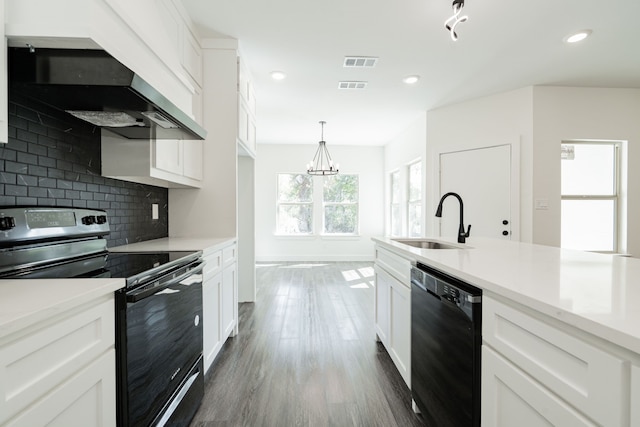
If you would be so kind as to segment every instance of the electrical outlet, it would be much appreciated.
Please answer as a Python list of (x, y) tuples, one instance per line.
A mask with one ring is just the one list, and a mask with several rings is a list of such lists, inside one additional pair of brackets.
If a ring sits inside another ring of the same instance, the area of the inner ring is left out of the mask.
[(158, 204), (154, 204), (156, 203), (152, 204), (152, 220), (158, 220), (159, 218), (159, 211)]

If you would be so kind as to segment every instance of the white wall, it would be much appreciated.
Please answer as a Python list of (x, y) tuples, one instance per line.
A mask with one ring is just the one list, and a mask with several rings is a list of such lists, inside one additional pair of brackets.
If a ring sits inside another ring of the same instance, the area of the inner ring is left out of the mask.
[[(512, 201), (512, 230), (517, 229), (521, 241), (528, 242), (535, 241), (533, 234), (532, 209), (533, 132), (532, 117), (532, 87), (526, 87), (521, 89), (436, 109), (427, 112), (427, 212), (435, 212), (439, 195), (439, 157), (441, 153), (507, 144), (512, 145), (512, 152), (521, 154), (513, 157), (512, 168), (519, 177), (519, 186), (514, 193), (519, 195), (519, 200)], [(435, 230), (437, 225), (436, 218), (432, 215), (427, 215), (428, 230)]]
[[(407, 182), (408, 178), (408, 173), (406, 166), (419, 158), (422, 163), (422, 176), (423, 180), (422, 191), (422, 198), (423, 202), (422, 209), (423, 213), (425, 212), (427, 170), (425, 166), (427, 141), (427, 117), (426, 112), (409, 126), (409, 127), (387, 144), (384, 146), (384, 174), (385, 196), (385, 235), (389, 235), (391, 231), (390, 226), (390, 214), (389, 209), (390, 199), (390, 172), (398, 170), (400, 173), (400, 182)], [(406, 199), (407, 195), (404, 191), (401, 195), (401, 215), (406, 218)], [(422, 229), (424, 235), (430, 234), (426, 227), (426, 218), (423, 214)], [(403, 235), (406, 235), (406, 230), (403, 230)]]
[(627, 175), (628, 184), (627, 205), (628, 226), (626, 234), (627, 252), (635, 256), (640, 256), (640, 225), (636, 219), (640, 217), (640, 101), (640, 89), (549, 87), (538, 86), (533, 88), (533, 120), (534, 126), (533, 153), (534, 199), (540, 198), (549, 200), (549, 210), (533, 210), (533, 227), (535, 231), (535, 242), (548, 245), (560, 246), (560, 142), (568, 140), (582, 140), (586, 139), (627, 141), (628, 154)]
[(276, 182), (278, 173), (303, 173), (307, 164), (317, 148), (315, 145), (280, 145), (262, 144), (258, 145), (255, 164), (256, 220), (256, 261), (342, 261), (373, 260), (373, 243), (370, 237), (383, 235), (384, 211), (383, 147), (335, 146), (328, 141), (327, 146), (335, 162), (340, 163), (340, 173), (359, 175), (359, 205), (360, 235), (356, 237), (323, 237), (318, 235), (310, 237), (284, 237), (275, 235), (276, 225)]

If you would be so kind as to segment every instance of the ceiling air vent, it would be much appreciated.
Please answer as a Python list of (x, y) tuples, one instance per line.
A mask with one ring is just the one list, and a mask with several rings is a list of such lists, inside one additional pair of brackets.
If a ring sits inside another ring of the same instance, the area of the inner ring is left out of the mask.
[(340, 89), (365, 89), (368, 83), (369, 82), (363, 81), (340, 81), (338, 85), (339, 90)]
[(345, 57), (344, 61), (343, 66), (349, 68), (373, 68), (377, 64), (378, 58), (376, 57), (350, 56), (352, 57)]

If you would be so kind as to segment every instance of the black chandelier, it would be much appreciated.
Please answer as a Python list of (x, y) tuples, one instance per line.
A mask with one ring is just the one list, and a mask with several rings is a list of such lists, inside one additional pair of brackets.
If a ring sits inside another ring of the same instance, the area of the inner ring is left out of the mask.
[(334, 163), (330, 155), (326, 146), (326, 142), (324, 141), (323, 132), (325, 121), (320, 121), (321, 127), (321, 139), (319, 142), (319, 146), (313, 158), (306, 166), (308, 175), (334, 175), (339, 173), (339, 165)]

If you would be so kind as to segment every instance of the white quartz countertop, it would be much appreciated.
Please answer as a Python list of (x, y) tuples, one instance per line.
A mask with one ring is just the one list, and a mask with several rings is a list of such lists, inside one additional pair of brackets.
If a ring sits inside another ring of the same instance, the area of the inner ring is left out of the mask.
[(115, 291), (125, 286), (125, 279), (12, 279), (0, 280), (0, 339), (28, 327), (42, 322), (51, 317), (90, 302)]
[(216, 250), (232, 243), (238, 240), (234, 237), (214, 237), (210, 238), (202, 237), (168, 237), (135, 243), (109, 248), (109, 251), (116, 252), (136, 252), (159, 251), (183, 251), (198, 250), (207, 251)]
[[(483, 289), (485, 294), (498, 295), (528, 307), (639, 354), (640, 350), (640, 259), (620, 256), (584, 252), (498, 239), (468, 238), (462, 249), (420, 249), (396, 242), (389, 238), (373, 238), (375, 242), (406, 258), (426, 264)], [(436, 240), (455, 244), (455, 239), (433, 238)]]

